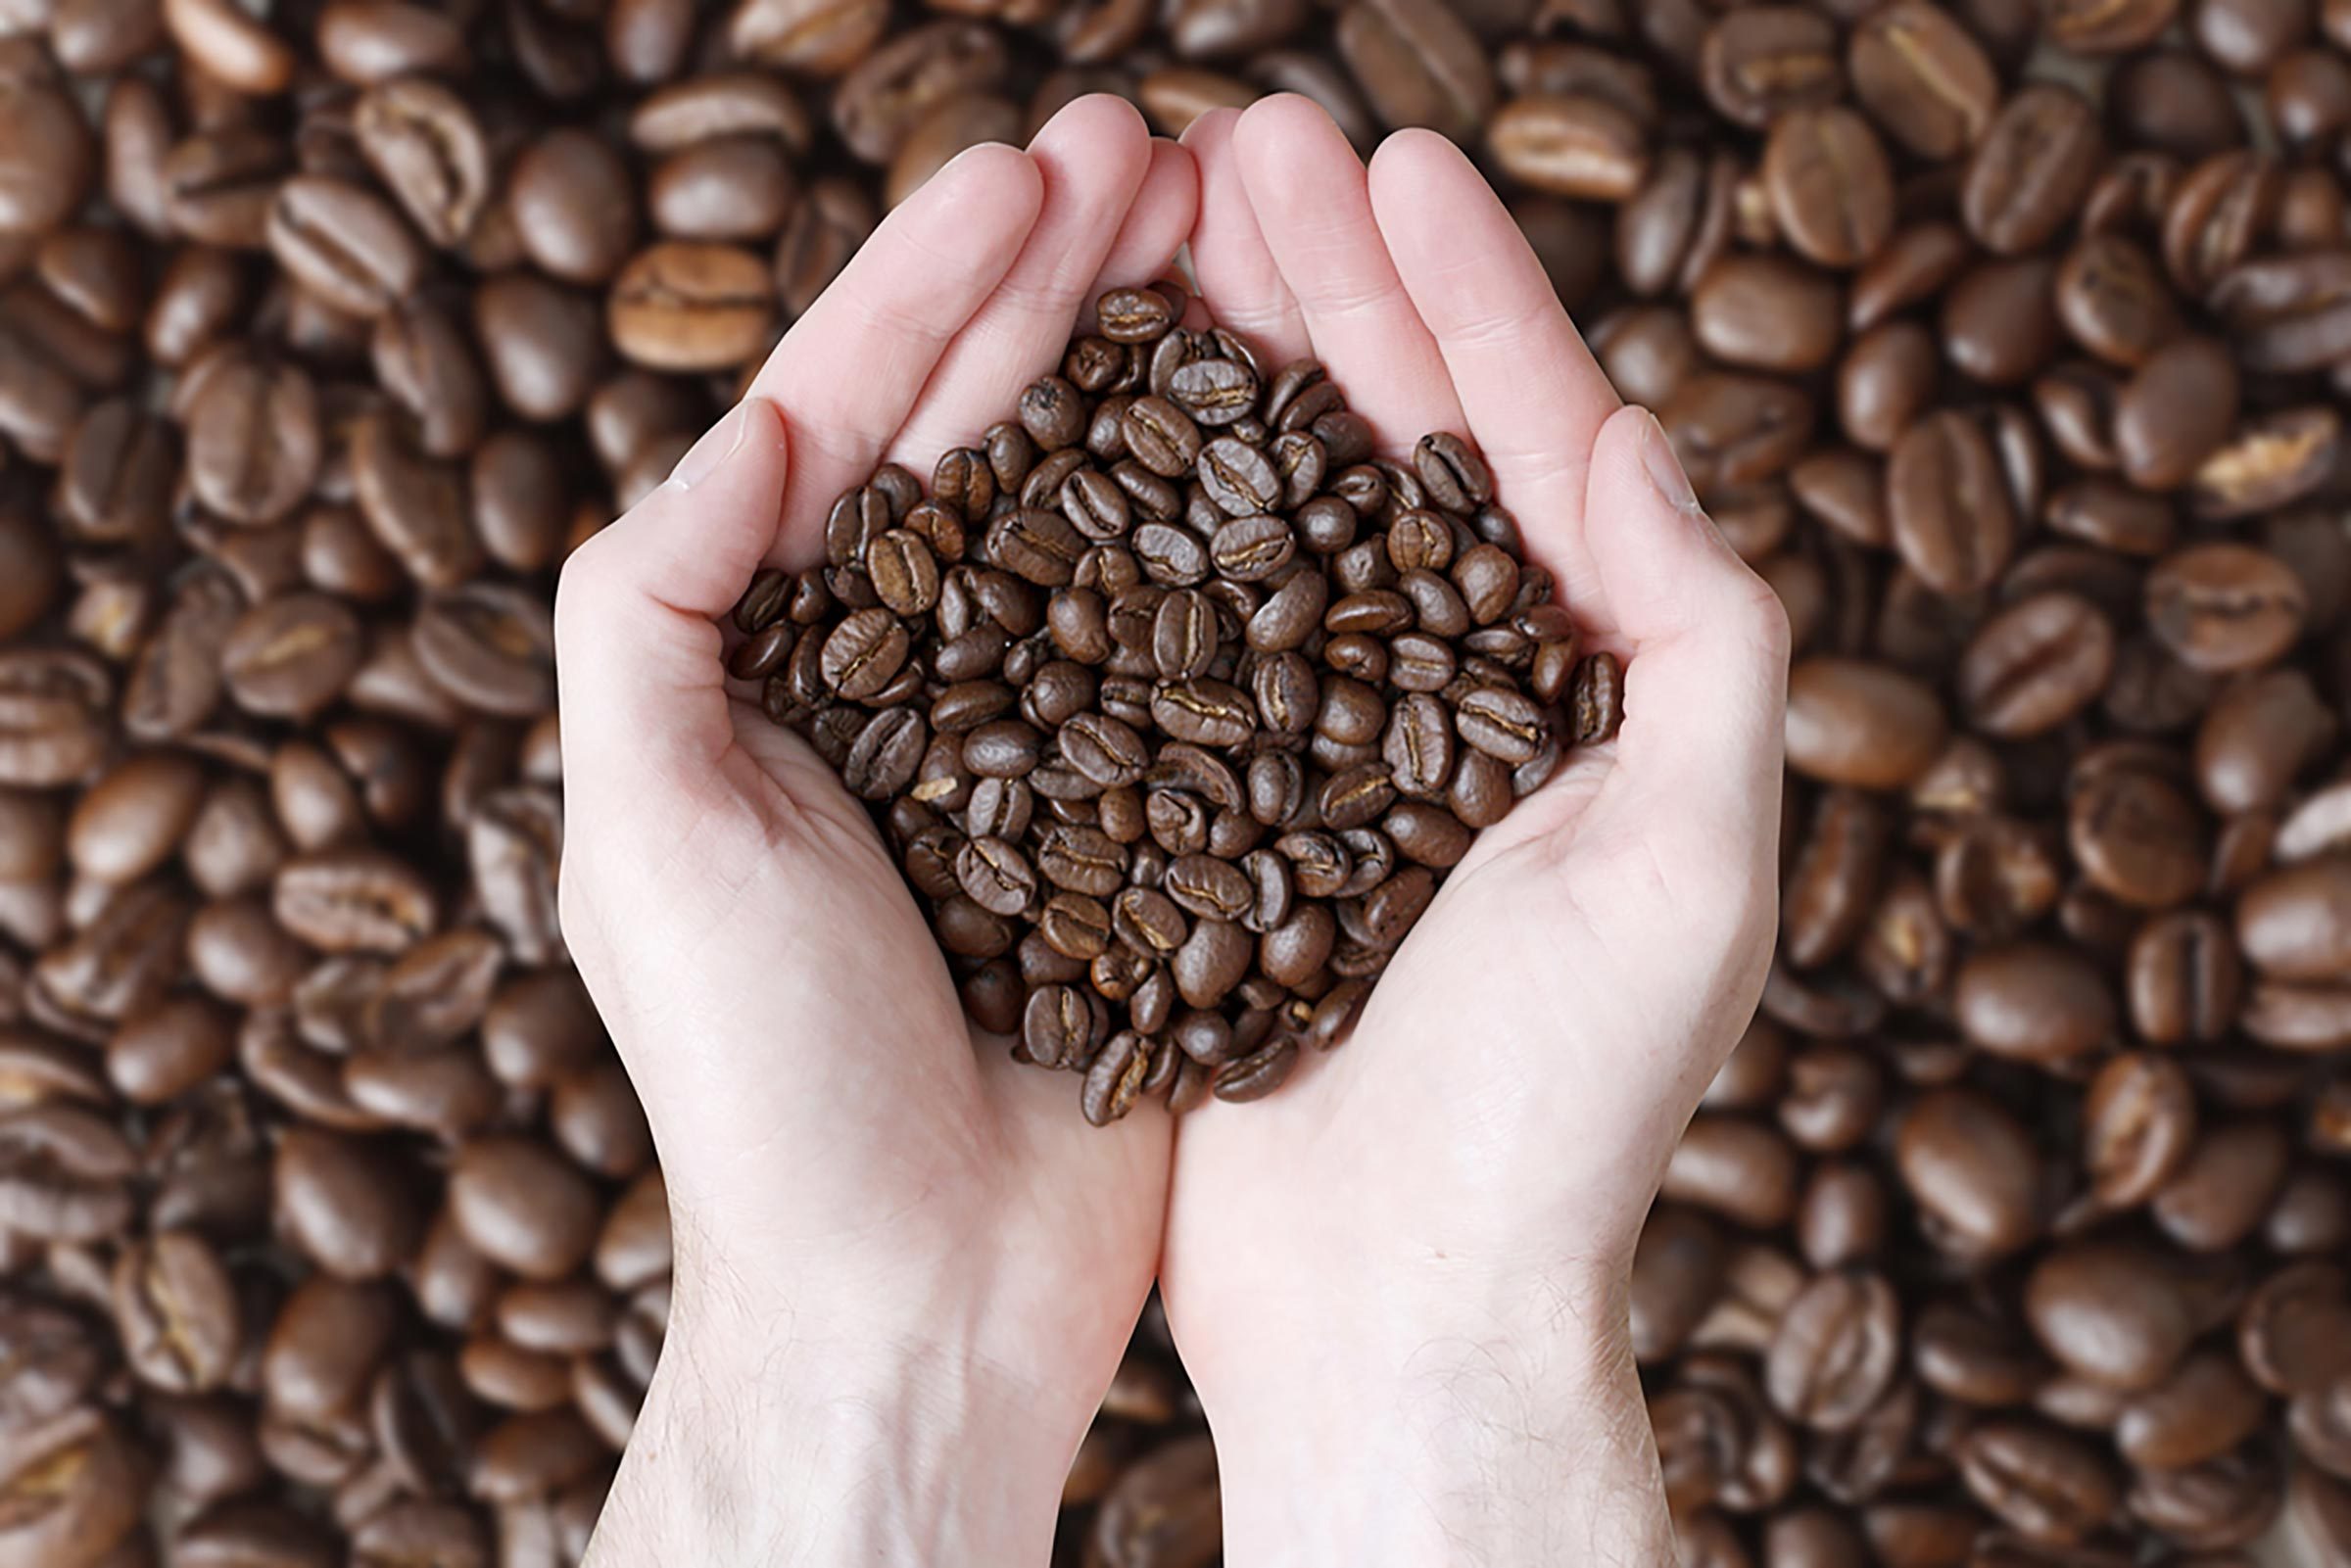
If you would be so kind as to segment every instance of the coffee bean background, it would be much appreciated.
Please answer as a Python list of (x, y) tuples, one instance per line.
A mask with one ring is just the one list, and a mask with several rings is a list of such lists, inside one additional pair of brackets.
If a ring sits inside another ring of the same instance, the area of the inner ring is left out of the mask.
[[(646, 1130), (552, 920), (561, 819), (546, 605), (564, 549), (654, 485), (891, 203), (971, 140), (1024, 135), (1080, 91), (1128, 93), (1163, 130), (1274, 89), (1316, 96), (1361, 145), (1407, 122), (1455, 136), (1490, 168), (1618, 388), (1657, 409), (1721, 529), (1778, 589), (1795, 624), (1783, 943), (1762, 1011), (1678, 1152), (1635, 1266), (1632, 1325), (1690, 1563), (1714, 1568), (2230, 1568), (2283, 1515), (2314, 1564), (2351, 1562), (2351, 782), (2342, 736), (2351, 689), (2351, 5), (2342, 0), (1896, 0), (1712, 7), (1700, 0), (0, 0), (0, 1564), (555, 1564), (576, 1561), (660, 1339), (669, 1249)], [(1069, 1480), (1065, 1562), (1164, 1567), (1215, 1560), (1214, 1462), (1153, 1313)]]

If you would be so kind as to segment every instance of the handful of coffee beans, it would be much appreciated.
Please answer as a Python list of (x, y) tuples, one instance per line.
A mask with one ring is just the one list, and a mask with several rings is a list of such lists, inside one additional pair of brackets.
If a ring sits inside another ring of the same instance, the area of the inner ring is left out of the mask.
[(1456, 434), (1425, 435), (1405, 461), (1388, 458), (1316, 360), (1269, 368), (1233, 334), (1182, 326), (1188, 295), (1172, 283), (1107, 292), (1058, 368), (1024, 390), (1016, 415), (938, 460), (929, 490), (894, 465), (837, 500), (826, 525), (826, 565), (799, 575), (763, 572), (737, 607), (732, 675), (760, 683), (768, 716), (800, 729), (878, 817), (959, 976), (968, 1012), (1029, 1063), (1082, 1074), (1082, 1114), (1099, 1126), (1159, 1092), (1176, 1108), (1263, 1097), (1282, 1084), (1302, 1048), (1337, 1045), (1380, 972), (1475, 836), (1550, 777), (1566, 747), (1614, 733), (1621, 671), (1610, 653), (1578, 657), (1575, 628), (1545, 571), (1521, 563), (1517, 529), (1477, 451)]

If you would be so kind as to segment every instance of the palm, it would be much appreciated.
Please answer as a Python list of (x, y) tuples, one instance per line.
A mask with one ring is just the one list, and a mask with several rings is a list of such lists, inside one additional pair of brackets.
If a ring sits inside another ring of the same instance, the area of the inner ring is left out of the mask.
[[(1080, 1122), (1075, 1083), (1011, 1066), (1005, 1041), (973, 1038), (939, 951), (866, 812), (802, 738), (778, 727), (722, 679), (719, 616), (761, 562), (800, 569), (816, 560), (830, 503), (890, 460), (926, 476), (941, 453), (1004, 415), (1025, 382), (1054, 367), (1083, 305), (1104, 281), (1145, 282), (1165, 268), (1190, 224), (1196, 190), (1188, 160), (1115, 100), (1088, 100), (1064, 113), (1028, 153), (978, 149), (902, 206), (760, 369), (738, 415), (754, 437), (713, 479), (654, 500), (580, 552), (559, 606), (568, 783), (575, 828), (563, 874), (566, 933), (648, 1108), (677, 1212), (694, 1226), (754, 1299), (805, 1302), (816, 1260), (847, 1255), (861, 1277), (838, 1281), (843, 1301), (945, 1302), (984, 1280), (1010, 1332), (990, 1335), (986, 1354), (1016, 1380), (1068, 1379), (1073, 1359), (1106, 1380), (1149, 1283), (1169, 1165), (1166, 1118), (1143, 1117), (1106, 1135)], [(600, 624), (628, 616), (633, 638), (605, 640)], [(692, 530), (696, 548), (682, 553), (662, 530)]]
[(1204, 183), (1193, 257), (1219, 319), (1259, 340), (1275, 360), (1312, 352), (1391, 442), (1437, 430), (1468, 431), (1588, 641), (1628, 660), (1627, 721), (1616, 742), (1583, 752), (1474, 845), (1382, 977), (1350, 1042), (1335, 1058), (1306, 1060), (1279, 1095), (1238, 1113), (1211, 1111), (1180, 1127), (1166, 1271), (1172, 1320), (1202, 1386), (1243, 1379), (1315, 1336), (1312, 1280), (1409, 1271), (1434, 1258), (1463, 1267), (1517, 1265), (1530, 1234), (1558, 1257), (1623, 1255), (1673, 1139), (1759, 986), (1770, 926), (1770, 830), (1777, 816), (1774, 630), (1760, 585), (1721, 564), (1697, 581), (1633, 515), (1657, 509), (1613, 398), (1500, 205), (1463, 158), (1433, 136), (1394, 138), (1367, 173), (1319, 113), (1299, 100), (1273, 100), (1187, 136)]
[[(779, 974), (798, 977), (782, 1017), (754, 1017), (744, 1050), (764, 1051), (779, 1022), (806, 1038), (840, 1044), (793, 1056), (792, 1070), (744, 1076), (713, 1061), (724, 1081), (698, 1082), (663, 1063), (661, 1094), (693, 1107), (696, 1127), (719, 1146), (748, 1152), (743, 1190), (756, 1208), (727, 1216), (735, 1234), (772, 1255), (824, 1245), (845, 1230), (893, 1230), (924, 1258), (957, 1258), (982, 1239), (1026, 1269), (1047, 1264), (1032, 1285), (1037, 1309), (1023, 1313), (1038, 1367), (1052, 1367), (1077, 1337), (1116, 1351), (1147, 1282), (1164, 1203), (1168, 1138), (1165, 1118), (1143, 1117), (1102, 1136), (1077, 1118), (1075, 1084), (1012, 1065), (1008, 1043), (971, 1027), (939, 949), (868, 814), (802, 738), (770, 723), (753, 703), (730, 703), (736, 742), (713, 777), (713, 832), (706, 865), (758, 868), (724, 905), (713, 902), (695, 944), (695, 996), (774, 995)], [(786, 1204), (755, 1167), (762, 1156), (792, 1150), (792, 1193)], [(724, 1030), (729, 1021), (707, 1017), (696, 1029)]]

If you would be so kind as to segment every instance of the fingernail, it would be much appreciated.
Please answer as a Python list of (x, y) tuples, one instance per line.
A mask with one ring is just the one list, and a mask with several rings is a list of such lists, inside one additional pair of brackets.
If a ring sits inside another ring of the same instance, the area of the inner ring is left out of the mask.
[(1677, 510), (1697, 512), (1698, 502), (1691, 482), (1655, 415), (1644, 411), (1640, 442), (1642, 458), (1653, 486), (1667, 504)]
[(746, 423), (744, 406), (739, 403), (701, 437), (678, 462), (667, 480), (667, 484), (681, 490), (691, 489), (713, 474), (743, 445)]

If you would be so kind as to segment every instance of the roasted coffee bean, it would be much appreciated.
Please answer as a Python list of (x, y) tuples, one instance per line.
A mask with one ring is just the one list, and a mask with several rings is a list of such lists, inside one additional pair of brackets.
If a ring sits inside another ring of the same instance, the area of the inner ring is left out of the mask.
[(1984, 1423), (1966, 1434), (1958, 1454), (1959, 1469), (1968, 1489), (1981, 1503), (2025, 1538), (2054, 1547), (2077, 1545), (2100, 1527), (2116, 1507), (2116, 1482), (2100, 1455), (2087, 1444), (2044, 1425), (2005, 1419)]
[(2171, 555), (2151, 569), (2146, 580), (2147, 620), (2151, 630), (2181, 662), (2203, 671), (2230, 672), (2265, 665), (2285, 651), (2300, 635), (2307, 602), (2301, 582), (2281, 561), (2256, 548), (2231, 543), (2195, 546)]
[[(2118, 463), (2125, 477), (2143, 490), (2169, 490), (2189, 482), (2230, 437), (2238, 409), (2238, 371), (2224, 345), (2209, 337), (2180, 336), (2148, 356), (2115, 401), (2113, 437)], [(2262, 468), (2276, 462), (2276, 454), (2247, 451), (2214, 475), (2220, 489), (2258, 485)]]
[(1954, 1001), (1961, 1029), (1978, 1049), (2054, 1067), (2086, 1056), (2106, 1043), (2115, 1016), (2112, 997), (2100, 975), (2084, 959), (2065, 950), (2035, 943), (1982, 950), (1962, 966), (1955, 982)]
[(718, 369), (740, 364), (762, 351), (774, 314), (773, 291), (766, 266), (747, 251), (715, 242), (673, 240), (656, 243), (631, 259), (613, 281), (606, 305), (606, 327), (615, 348), (628, 358), (650, 369), (673, 372)]
[(273, 255), (292, 277), (328, 304), (355, 315), (373, 317), (386, 313), (414, 289), (424, 266), (423, 249), (395, 209), (362, 187), (315, 175), (298, 175), (280, 185), (269, 208), (265, 234)]
[(1927, 159), (1947, 160), (1968, 150), (1990, 125), (1998, 103), (1999, 87), (1993, 65), (1977, 38), (1945, 10), (1922, 0), (1899, 0), (1869, 15), (1854, 31), (1847, 50), (1853, 93), (1883, 126), (1912, 152)]
[(1930, 586), (1948, 595), (1986, 588), (2009, 561), (2016, 531), (2014, 504), (1999, 468), (1997, 455), (1982, 426), (1958, 412), (1944, 410), (1911, 427), (1895, 447), (1887, 472), (1889, 519), (1893, 542), (1906, 565)]
[(2097, 171), (2103, 150), (2093, 108), (2073, 89), (2052, 83), (2036, 83), (2021, 90), (2000, 109), (1970, 157), (1961, 190), (1961, 213), (1970, 232), (1989, 249), (2007, 256), (2035, 249), (2055, 233), (2070, 216)]
[(1765, 1385), (1775, 1405), (1794, 1420), (1824, 1430), (1840, 1430), (1858, 1423), (1884, 1393), (1895, 1372), (1899, 1337), (1898, 1307), (1890, 1285), (1872, 1275), (1825, 1275), (1788, 1305), (1780, 1320), (1765, 1362)]
[(1997, 1103), (1968, 1089), (1940, 1088), (1922, 1098), (1901, 1120), (1895, 1155), (1900, 1177), (1932, 1226), (1939, 1248), (1965, 1257), (1988, 1257), (2015, 1251), (2030, 1242), (2039, 1230), (2041, 1198), (2035, 1177), (2030, 1141), (2023, 1125)]
[(1280, 1087), (1296, 1065), (1297, 1047), (1292, 1039), (1277, 1034), (1248, 1054), (1230, 1059), (1215, 1069), (1212, 1080), (1212, 1092), (1216, 1098), (1230, 1103), (1244, 1103), (1270, 1095)]
[(1957, 694), (1973, 730), (2004, 738), (2040, 735), (2059, 726), (2087, 706), (2104, 687), (2114, 666), (2115, 641), (2111, 623), (2088, 601), (2071, 594), (2048, 593), (2026, 599), (1984, 623), (1963, 653), (1957, 674)]
[(2024, 1302), (2028, 1320), (2042, 1346), (2068, 1369), (2107, 1386), (2132, 1392), (2153, 1387), (2172, 1371), (2195, 1331), (2192, 1306), (2182, 1285), (2156, 1256), (2120, 1242), (2072, 1243), (2042, 1257), (2026, 1284)]
[(446, 249), (457, 246), (473, 234), (491, 193), (491, 154), (476, 117), (457, 93), (430, 76), (403, 74), (377, 82), (360, 94), (353, 114), (353, 130), (363, 158), (433, 245)]
[(1336, 38), (1338, 50), (1382, 121), (1390, 126), (1427, 125), (1457, 137), (1468, 136), (1493, 109), (1495, 92), (1491, 68), (1473, 33), (1452, 8), (1419, 0), (1372, 0), (1345, 16)]
[(1826, 267), (1851, 267), (1872, 258), (1891, 234), (1895, 214), (1891, 170), (1882, 145), (1866, 119), (1843, 106), (1794, 108), (1774, 119), (1764, 155), (1763, 179), (1772, 214), (1790, 245), (1807, 259)]
[(143, 1382), (174, 1394), (202, 1393), (224, 1383), (234, 1367), (240, 1337), (239, 1307), (228, 1272), (213, 1250), (198, 1237), (173, 1233), (133, 1245), (117, 1259), (113, 1279), (114, 1311), (126, 1355)]
[(1081, 1106), (1086, 1121), (1098, 1127), (1124, 1118), (1134, 1107), (1151, 1068), (1154, 1050), (1166, 1048), (1131, 1030), (1124, 1030), (1111, 1037), (1086, 1069)]
[(2119, 767), (2081, 784), (2069, 806), (2069, 847), (2085, 875), (2111, 896), (2136, 907), (2166, 908), (2187, 901), (2199, 887), (2205, 876), (2205, 843), (2201, 823), (2184, 794), (2149, 771)]
[(1581, 94), (1563, 97), (1524, 97), (1503, 105), (1485, 133), (1495, 159), (1512, 177), (1536, 189), (1570, 198), (1617, 203), (1636, 193), (1648, 172), (1650, 151), (1639, 122), (1621, 107), (1599, 97)]
[(1878, 788), (1901, 787), (1919, 777), (1935, 759), (1945, 736), (1945, 723), (1935, 693), (1895, 670), (1826, 657), (1806, 660), (1791, 673), (1787, 739), (1790, 763), (1797, 771), (1832, 783)]

